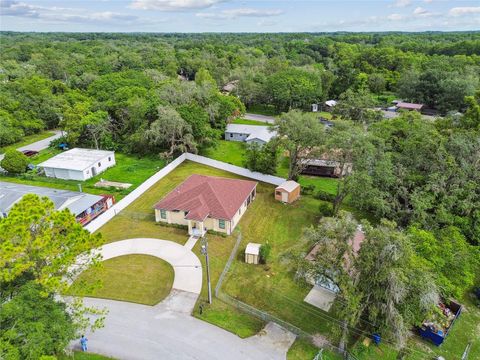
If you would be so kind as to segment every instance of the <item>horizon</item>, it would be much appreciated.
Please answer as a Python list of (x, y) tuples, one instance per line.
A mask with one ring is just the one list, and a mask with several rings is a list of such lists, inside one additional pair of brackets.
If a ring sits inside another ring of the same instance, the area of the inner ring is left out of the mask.
[(75, 33), (226, 33), (334, 33), (338, 32), (361, 33), (405, 32), (409, 33), (432, 32), (468, 32), (480, 30), (480, 8), (477, 1), (465, 0), (446, 1), (436, 0), (304, 1), (291, 2), (284, 0), (275, 1), (269, 0), (258, 1), (226, 0), (104, 0), (99, 1), (87, 0), (60, 1), (56, 0), (0, 0), (1, 31), (50, 33), (54, 32)]

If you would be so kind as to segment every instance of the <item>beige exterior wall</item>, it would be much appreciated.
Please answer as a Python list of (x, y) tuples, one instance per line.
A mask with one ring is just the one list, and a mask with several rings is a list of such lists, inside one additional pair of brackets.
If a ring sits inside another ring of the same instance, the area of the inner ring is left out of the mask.
[[(248, 208), (246, 199), (242, 204), (239, 210), (235, 214), (232, 220), (225, 220), (225, 229), (221, 229), (219, 226), (219, 219), (216, 219), (208, 217), (203, 221), (203, 226), (207, 228), (207, 230), (211, 230), (224, 233), (230, 235)], [(191, 220), (191, 221), (185, 219), (185, 213), (182, 211), (176, 212), (170, 211), (166, 211), (166, 219), (161, 218), (159, 209), (155, 209), (155, 218), (157, 222), (164, 222), (185, 225), (189, 226), (189, 231), (195, 221)], [(254, 197), (250, 200), (250, 204), (253, 201)], [(257, 190), (254, 190), (255, 195)]]
[(160, 211), (159, 209), (155, 209), (155, 217), (157, 222), (165, 222), (171, 224), (171, 223), (183, 225), (188, 225), (188, 220), (185, 220), (185, 215), (183, 211), (176, 212), (170, 211), (166, 211), (166, 219), (162, 219), (161, 216)]

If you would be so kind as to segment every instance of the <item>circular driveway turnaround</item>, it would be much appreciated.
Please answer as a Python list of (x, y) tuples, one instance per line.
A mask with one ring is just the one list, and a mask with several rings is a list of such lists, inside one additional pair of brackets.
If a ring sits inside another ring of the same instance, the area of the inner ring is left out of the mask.
[(178, 290), (188, 292), (195, 294), (200, 294), (202, 285), (202, 266), (200, 261), (196, 255), (188, 248), (177, 243), (171, 241), (148, 238), (137, 238), (113, 242), (100, 247), (97, 251), (102, 255), (102, 260), (106, 260), (120, 256), (138, 254), (149, 255), (154, 256), (166, 261), (173, 267), (175, 276), (174, 281), (172, 286), (172, 290)]

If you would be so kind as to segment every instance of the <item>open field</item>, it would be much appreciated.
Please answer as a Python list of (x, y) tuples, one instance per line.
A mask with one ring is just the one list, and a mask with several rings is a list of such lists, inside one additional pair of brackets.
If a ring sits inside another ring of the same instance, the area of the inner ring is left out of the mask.
[[(66, 180), (53, 178), (37, 175), (31, 172), (17, 176), (9, 176), (1, 175), (0, 180), (38, 186), (42, 186), (75, 191), (79, 190), (78, 184), (81, 183), (83, 192), (95, 194), (109, 194), (114, 195), (117, 201), (132, 191), (139, 185), (159, 170), (164, 167), (165, 161), (154, 157), (146, 157), (140, 158), (130, 155), (120, 153), (116, 153), (115, 156), (117, 164), (115, 166), (96, 176), (83, 182), (72, 180)], [(97, 188), (93, 185), (102, 178), (106, 180), (123, 182), (133, 184), (130, 188), (123, 190), (118, 190), (114, 188)], [(42, 151), (36, 156), (31, 158), (31, 163), (38, 164), (59, 153), (60, 150), (48, 148)]]
[[(148, 305), (154, 305), (160, 302), (170, 293), (172, 287), (174, 272), (172, 267), (166, 262), (156, 257), (145, 255), (127, 255), (110, 259), (103, 262), (101, 267), (88, 270), (80, 275), (69, 290), (70, 294), (81, 296), (95, 297), (123, 301), (133, 302)], [(98, 282), (100, 287), (89, 290)]]
[[(297, 339), (294, 343), (289, 350), (287, 354), (287, 360), (307, 360), (314, 359), (317, 354), (319, 353), (319, 349), (313, 345), (309, 342), (303, 339)], [(340, 360), (344, 358), (337, 353), (324, 349), (322, 352), (323, 360)]]
[(48, 131), (44, 131), (36, 134), (29, 135), (22, 137), (22, 140), (18, 142), (4, 147), (0, 147), (0, 154), (5, 152), (10, 149), (16, 149), (30, 144), (47, 138), (52, 136), (56, 134), (53, 132)]

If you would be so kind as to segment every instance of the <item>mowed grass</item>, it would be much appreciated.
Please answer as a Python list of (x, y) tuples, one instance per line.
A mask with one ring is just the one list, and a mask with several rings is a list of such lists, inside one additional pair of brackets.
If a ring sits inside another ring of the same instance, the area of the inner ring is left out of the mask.
[[(198, 174), (231, 178), (241, 178), (234, 174), (192, 162), (186, 161), (158, 182), (124, 210), (98, 230), (108, 242), (140, 237), (154, 238), (174, 241), (183, 245), (189, 236), (186, 230), (159, 225), (155, 222), (153, 206), (167, 194), (192, 174)], [(247, 315), (215, 299), (213, 305), (207, 305), (207, 279), (204, 267), (202, 290), (194, 312), (195, 316), (231, 331), (242, 337), (252, 336), (264, 326), (263, 322)], [(210, 271), (213, 291), (215, 286), (235, 243), (236, 235), (227, 237), (208, 234), (210, 262)], [(193, 250), (204, 266), (205, 258), (200, 251), (201, 242), (197, 242)], [(202, 309), (200, 314), (200, 305)]]
[[(148, 305), (155, 305), (164, 299), (170, 292), (172, 287), (174, 276), (174, 271), (170, 264), (159, 258), (147, 255), (127, 255), (110, 259), (103, 262), (101, 267), (88, 270), (80, 274), (69, 290), (69, 293), (75, 295), (101, 298), (138, 303)], [(98, 287), (94, 287), (96, 283), (100, 283)]]
[(22, 137), (22, 140), (13, 144), (4, 147), (0, 147), (0, 154), (5, 152), (8, 150), (12, 149), (16, 149), (33, 143), (47, 138), (55, 135), (55, 133), (50, 131), (45, 131), (35, 134), (29, 135)]
[[(209, 157), (213, 159), (229, 163), (235, 165), (243, 167), (245, 166), (245, 161), (246, 143), (220, 140), (216, 148), (211, 148), (204, 151), (202, 155)], [(311, 185), (315, 186), (315, 191), (321, 190), (335, 195), (338, 180), (334, 178), (300, 175), (299, 182), (302, 186)], [(287, 178), (288, 174), (289, 161), (288, 157), (280, 156), (276, 174), (275, 175), (280, 177)]]
[[(287, 360), (313, 360), (318, 353), (319, 353), (320, 349), (308, 341), (304, 339), (298, 338), (290, 348), (287, 354)], [(344, 358), (342, 356), (329, 350), (325, 349), (322, 352), (323, 360), (340, 360)]]
[[(335, 322), (329, 320), (332, 316), (302, 301), (312, 288), (302, 278), (296, 279), (296, 269), (294, 259), (308, 251), (309, 245), (302, 241), (302, 232), (306, 227), (316, 224), (320, 217), (318, 209), (321, 201), (305, 196), (293, 204), (285, 205), (275, 200), (273, 194), (275, 187), (271, 185), (261, 184), (258, 188), (257, 197), (239, 224), (242, 235), (242, 240), (239, 253), (232, 265), (230, 274), (224, 285), (224, 289), (227, 294), (237, 299), (273, 315), (294, 325), (311, 334), (319, 333), (329, 335)], [(253, 265), (244, 263), (244, 253), (246, 246), (250, 242), (264, 244), (268, 242), (271, 246), (271, 255), (269, 261), (266, 265)]]
[[(30, 185), (47, 187), (75, 191), (79, 191), (79, 183), (82, 187), (82, 191), (93, 194), (107, 194), (114, 195), (117, 201), (125, 196), (158, 171), (165, 166), (165, 161), (155, 157), (145, 157), (139, 158), (135, 156), (121, 153), (115, 153), (116, 165), (112, 167), (92, 178), (85, 181), (67, 180), (45, 177), (31, 172), (17, 176), (10, 176), (0, 175), (0, 181), (6, 181)], [(94, 186), (102, 178), (106, 180), (128, 183), (133, 184), (130, 188), (122, 190), (116, 189), (112, 187), (108, 188), (98, 188)], [(42, 151), (36, 156), (31, 158), (30, 162), (37, 165), (61, 152), (60, 150), (48, 148)]]
[(108, 357), (101, 355), (87, 352), (75, 351), (71, 356), (63, 355), (59, 356), (58, 359), (61, 360), (115, 360), (114, 358)]
[(232, 121), (233, 124), (237, 124), (252, 125), (259, 126), (266, 126), (270, 125), (268, 123), (256, 120), (244, 119), (242, 118), (238, 118)]
[(216, 147), (207, 149), (203, 151), (202, 155), (210, 158), (228, 163), (234, 165), (244, 167), (245, 163), (244, 157), (246, 149), (246, 144), (242, 142), (219, 140)]

